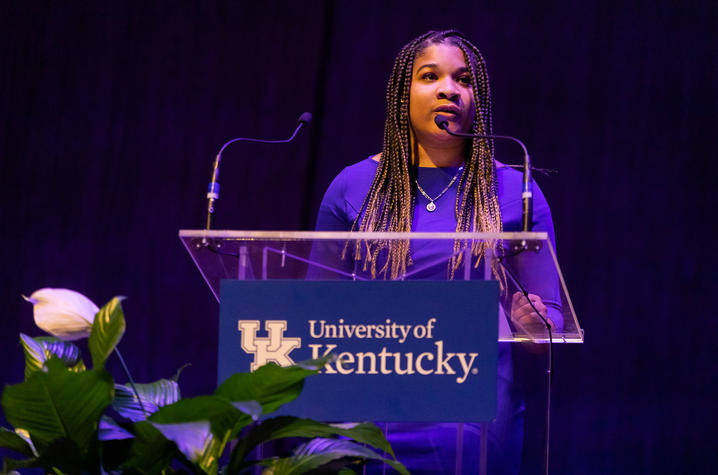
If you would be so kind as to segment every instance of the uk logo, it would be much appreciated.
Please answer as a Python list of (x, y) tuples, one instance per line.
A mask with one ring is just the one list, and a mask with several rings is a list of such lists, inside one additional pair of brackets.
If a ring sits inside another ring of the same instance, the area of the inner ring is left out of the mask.
[(249, 367), (251, 372), (267, 363), (273, 362), (280, 366), (289, 366), (295, 363), (290, 357), (288, 353), (301, 346), (301, 338), (297, 337), (284, 337), (284, 333), (287, 328), (287, 320), (266, 320), (264, 326), (269, 337), (257, 337), (257, 333), (260, 327), (260, 321), (256, 320), (238, 320), (238, 329), (241, 333), (241, 347), (246, 353), (254, 355), (254, 360)]

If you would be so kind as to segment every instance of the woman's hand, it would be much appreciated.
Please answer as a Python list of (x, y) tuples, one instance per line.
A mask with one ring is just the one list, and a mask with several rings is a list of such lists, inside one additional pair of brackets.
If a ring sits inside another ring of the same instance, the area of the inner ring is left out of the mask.
[(511, 319), (520, 329), (525, 331), (529, 335), (543, 334), (546, 330), (546, 325), (536, 312), (537, 311), (544, 317), (553, 330), (555, 325), (547, 315), (547, 308), (544, 304), (539, 296), (534, 294), (528, 294), (528, 299), (520, 292), (515, 292), (512, 297), (511, 310)]

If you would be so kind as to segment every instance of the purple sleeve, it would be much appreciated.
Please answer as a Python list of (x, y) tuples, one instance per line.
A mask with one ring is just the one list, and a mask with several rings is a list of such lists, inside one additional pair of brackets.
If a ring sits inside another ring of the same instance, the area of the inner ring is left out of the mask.
[[(348, 169), (344, 168), (332, 182), (327, 189), (320, 205), (315, 228), (316, 231), (349, 231), (352, 223), (346, 211), (346, 193)], [(342, 273), (352, 273), (351, 264), (345, 259), (341, 259), (344, 243), (333, 241), (315, 241), (312, 245), (310, 256), (311, 263), (307, 271), (307, 280), (334, 280), (348, 278)]]
[(316, 231), (349, 231), (353, 221), (347, 212), (346, 192), (349, 169), (345, 168), (334, 179), (327, 189), (320, 205), (315, 228)]
[[(549, 316), (559, 329), (563, 329), (563, 316), (561, 310), (561, 303), (559, 279), (550, 251), (545, 244), (538, 253), (530, 251), (524, 252), (514, 257), (507, 259), (507, 263), (516, 274), (518, 279), (528, 292), (540, 296), (547, 307)], [(540, 188), (534, 182), (533, 221), (532, 231), (547, 233), (555, 252), (555, 238), (552, 218), (549, 206)], [(520, 231), (521, 213), (520, 193), (517, 199), (510, 200), (505, 210), (502, 205), (502, 213), (505, 231)], [(516, 290), (516, 286), (510, 284), (506, 297), (509, 303), (512, 294)]]

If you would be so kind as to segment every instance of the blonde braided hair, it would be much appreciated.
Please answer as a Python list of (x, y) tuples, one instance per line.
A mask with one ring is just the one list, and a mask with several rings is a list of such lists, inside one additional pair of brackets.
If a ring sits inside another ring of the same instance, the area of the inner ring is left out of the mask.
[[(459, 47), (470, 70), (475, 112), (473, 133), (491, 135), (492, 127), (490, 85), (485, 62), (479, 50), (458, 30), (430, 31), (416, 38), (403, 47), (397, 56), (389, 79), (386, 96), (387, 108), (382, 152), (374, 179), (351, 230), (374, 232), (411, 232), (416, 195), (414, 181), (416, 170), (411, 150), (409, 108), (410, 91), (414, 59), (432, 44), (447, 43)], [(502, 224), (497, 192), (496, 172), (493, 141), (488, 139), (473, 139), (459, 180), (455, 210), (458, 232), (502, 232)], [(394, 279), (406, 273), (407, 266), (412, 264), (408, 241), (356, 242), (354, 259), (362, 260), (362, 246), (366, 247), (364, 258), (364, 269), (369, 268), (374, 279), (379, 274)], [(466, 243), (458, 240), (454, 243), (455, 256), (449, 264), (449, 278), (453, 278), (455, 272), (461, 264)], [(471, 251), (478, 266), (488, 247), (495, 243), (474, 242)], [(377, 270), (377, 257), (382, 250), (387, 250), (387, 258), (382, 267)], [(494, 273), (501, 283), (506, 280), (493, 268)]]

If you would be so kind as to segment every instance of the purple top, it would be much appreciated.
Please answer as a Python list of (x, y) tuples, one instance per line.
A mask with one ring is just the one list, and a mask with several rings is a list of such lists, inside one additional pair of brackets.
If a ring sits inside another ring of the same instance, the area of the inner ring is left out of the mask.
[[(378, 163), (370, 157), (342, 170), (329, 186), (321, 203), (317, 223), (317, 230), (332, 231), (347, 231), (356, 217), (373, 180)], [(457, 189), (456, 183), (436, 202), (437, 209), (431, 213), (424, 208), (428, 202), (422, 195), (418, 194), (413, 223), (412, 231), (427, 232), (453, 232), (457, 226), (454, 211)], [(521, 172), (499, 163), (497, 167), (498, 194), (504, 228), (505, 231), (521, 231)], [(418, 183), (431, 198), (439, 194), (457, 172), (458, 168), (435, 168), (419, 167), (418, 172)], [(534, 231), (547, 231), (553, 242), (553, 226), (548, 205), (540, 189), (534, 183)]]
[[(321, 203), (316, 224), (317, 231), (348, 231), (358, 214), (375, 175), (378, 163), (370, 157), (342, 170), (329, 186)], [(546, 248), (539, 253), (524, 253), (507, 261), (527, 290), (540, 296), (548, 307), (558, 308), (560, 304), (558, 281), (551, 256)], [(424, 232), (452, 232), (456, 230), (455, 206), (458, 180), (435, 202), (436, 209), (430, 213), (425, 206), (430, 202), (418, 191), (411, 231)], [(522, 173), (499, 163), (497, 167), (498, 196), (504, 231), (509, 232), (521, 231), (522, 203), (521, 199)], [(456, 174), (459, 168), (435, 168), (419, 167), (417, 181), (426, 194), (433, 198), (440, 194)], [(415, 266), (419, 266), (452, 253), (452, 242), (414, 241), (410, 252)], [(547, 232), (550, 240), (554, 245), (554, 231), (550, 210), (544, 196), (534, 182), (533, 219), (533, 231)], [(413, 278), (436, 279), (446, 279), (447, 260), (432, 268), (432, 272), (425, 272)], [(556, 326), (562, 327), (560, 312), (550, 312)], [(343, 263), (345, 270), (352, 271), (348, 267), (352, 263)], [(483, 270), (479, 269), (473, 274), (483, 275)], [(507, 295), (513, 294), (511, 287)]]

